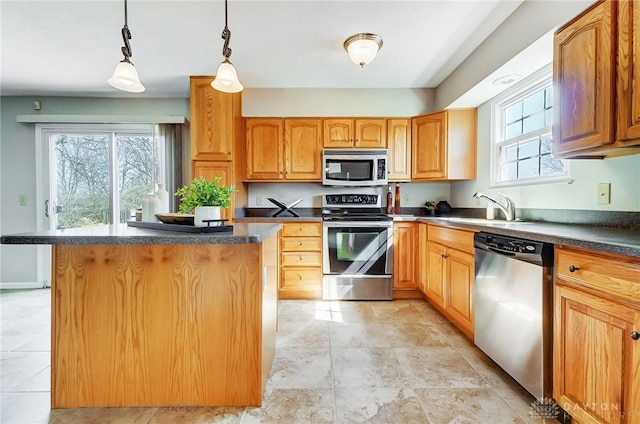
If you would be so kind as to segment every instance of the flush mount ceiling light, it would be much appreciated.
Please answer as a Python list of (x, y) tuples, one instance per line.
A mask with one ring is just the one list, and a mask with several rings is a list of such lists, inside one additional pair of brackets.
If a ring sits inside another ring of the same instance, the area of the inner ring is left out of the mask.
[(348, 53), (351, 60), (362, 68), (373, 61), (383, 44), (382, 38), (376, 34), (366, 33), (358, 33), (360, 34), (355, 34), (345, 40), (343, 46)]
[(117, 89), (124, 91), (136, 93), (144, 92), (145, 88), (140, 81), (137, 71), (129, 59), (133, 55), (129, 41), (132, 37), (127, 24), (127, 0), (124, 0), (124, 26), (121, 31), (122, 37), (125, 45), (121, 48), (124, 58), (117, 66), (112, 77), (107, 80), (110, 85)]
[(225, 60), (220, 64), (214, 80), (212, 81), (211, 86), (218, 91), (230, 93), (236, 93), (242, 91), (244, 87), (239, 81), (236, 70), (230, 61), (229, 61), (232, 51), (229, 47), (231, 33), (227, 25), (227, 0), (225, 0), (225, 26), (222, 33), (222, 37), (224, 43), (222, 52)]

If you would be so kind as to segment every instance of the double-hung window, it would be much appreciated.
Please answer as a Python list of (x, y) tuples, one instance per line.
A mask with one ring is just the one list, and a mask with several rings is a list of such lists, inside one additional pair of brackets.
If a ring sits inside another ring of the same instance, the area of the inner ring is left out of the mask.
[(546, 67), (521, 84), (508, 90), (497, 98), (492, 104), (493, 119), (492, 132), (492, 176), (491, 183), (493, 187), (564, 181), (569, 179), (567, 163), (553, 158), (551, 149), (552, 139), (552, 109), (553, 91), (551, 70)]

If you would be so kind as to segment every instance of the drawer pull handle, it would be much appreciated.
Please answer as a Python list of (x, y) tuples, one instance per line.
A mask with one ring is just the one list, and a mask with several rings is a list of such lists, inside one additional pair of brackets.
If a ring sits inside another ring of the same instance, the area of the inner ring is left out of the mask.
[(568, 271), (572, 273), (574, 272), (580, 269), (580, 268), (573, 265), (570, 265), (568, 269), (570, 270)]
[(299, 245), (300, 246), (304, 245), (303, 244), (300, 240)]
[(639, 340), (640, 338), (640, 333), (636, 331), (632, 331), (631, 334), (631, 338), (634, 340)]

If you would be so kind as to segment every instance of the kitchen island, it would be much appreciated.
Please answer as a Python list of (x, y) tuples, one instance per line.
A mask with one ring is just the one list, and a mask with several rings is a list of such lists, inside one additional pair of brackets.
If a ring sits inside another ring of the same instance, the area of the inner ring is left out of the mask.
[(260, 405), (275, 351), (277, 310), (278, 258), (277, 234), (282, 224), (235, 224), (232, 233), (193, 234), (129, 227), (123, 224), (117, 225), (1, 236), (3, 244), (52, 244), (52, 322), (51, 399), (53, 409), (102, 406), (123, 407), (186, 405), (215, 406)]

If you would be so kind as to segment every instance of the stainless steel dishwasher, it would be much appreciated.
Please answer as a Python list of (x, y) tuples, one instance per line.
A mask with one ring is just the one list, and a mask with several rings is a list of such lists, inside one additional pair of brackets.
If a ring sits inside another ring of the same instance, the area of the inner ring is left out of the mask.
[(554, 250), (551, 244), (482, 232), (474, 236), (475, 254), (475, 293), (474, 332), (475, 344), (538, 400), (552, 396), (552, 295), (553, 291), (552, 272)]

